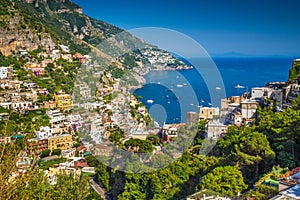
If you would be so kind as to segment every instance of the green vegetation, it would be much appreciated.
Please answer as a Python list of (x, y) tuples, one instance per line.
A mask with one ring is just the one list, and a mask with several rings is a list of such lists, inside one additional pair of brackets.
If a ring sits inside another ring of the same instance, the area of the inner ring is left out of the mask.
[(49, 156), (51, 152), (49, 149), (45, 149), (47, 150), (43, 150), (40, 155), (41, 159), (42, 158)]
[(9, 114), (7, 120), (0, 121), (0, 134), (5, 135), (11, 135), (18, 132), (29, 133), (34, 133), (36, 129), (38, 131), (40, 126), (46, 126), (50, 125), (49, 118), (46, 114), (46, 110), (44, 109), (39, 109), (41, 110), (28, 111), (23, 115), (12, 110), (9, 110)]
[[(101, 199), (97, 193), (96, 195), (89, 183), (89, 177), (69, 175), (63, 174), (57, 175), (56, 185), (50, 185), (48, 178), (43, 172), (39, 172), (38, 169), (34, 169), (28, 168), (27, 172), (23, 174), (21, 178), (15, 178), (14, 181), (9, 184), (7, 184), (8, 177), (10, 177), (12, 171), (16, 171), (16, 166), (11, 163), (15, 163), (19, 159), (18, 155), (22, 149), (19, 149), (18, 144), (13, 143), (9, 144), (0, 144), (0, 150), (1, 152), (0, 157), (1, 162), (0, 169), (0, 199), (44, 199), (48, 200), (55, 199), (76, 199), (80, 200), (87, 199)], [(65, 159), (60, 159), (56, 162), (61, 162), (65, 161)], [(42, 164), (47, 165), (50, 167), (49, 163), (46, 162)]]
[(228, 166), (222, 167), (222, 166), (214, 169), (209, 173), (204, 176), (203, 177), (201, 181), (201, 186), (200, 184), (201, 189), (210, 189), (219, 193), (225, 196), (231, 197), (235, 197), (240, 193), (247, 188), (246, 184), (244, 182), (242, 174), (236, 167)]
[(259, 116), (259, 120), (257, 121), (257, 125), (256, 130), (263, 133), (266, 136), (270, 143), (272, 148), (275, 152), (277, 156), (275, 162), (279, 164), (282, 167), (294, 167), (299, 160), (298, 156), (300, 152), (300, 112), (299, 108), (300, 104), (300, 96), (293, 103), (293, 108), (289, 108), (282, 112), (275, 112), (268, 108), (258, 110)]
[(64, 158), (59, 158), (57, 159), (56, 159), (48, 161), (42, 161), (44, 160), (39, 161), (39, 168), (44, 170), (48, 170), (49, 168), (54, 166), (55, 165), (66, 161), (68, 159)]
[(61, 149), (55, 149), (53, 150), (52, 151), (52, 155), (55, 155), (60, 156), (61, 154)]
[[(227, 135), (218, 141), (216, 145), (208, 155), (199, 155), (200, 150), (207, 145), (211, 145), (204, 138), (205, 121), (199, 122), (199, 126), (192, 130), (198, 133), (195, 138), (183, 138), (186, 126), (178, 130), (178, 137), (171, 141), (189, 149), (178, 159), (169, 164), (172, 160), (172, 155), (152, 155), (153, 146), (162, 143), (157, 135), (149, 135), (147, 140), (131, 139), (122, 144), (125, 132), (118, 127), (109, 130), (109, 140), (119, 147), (132, 152), (148, 153), (149, 157), (141, 157), (137, 154), (132, 154), (125, 162), (130, 172), (152, 169), (151, 167), (161, 168), (150, 173), (141, 174), (137, 173), (126, 173), (108, 167), (91, 155), (86, 157), (88, 164), (96, 169), (96, 178), (111, 195), (120, 199), (181, 199), (195, 192), (197, 187), (201, 189), (211, 189), (225, 196), (233, 197), (249, 188), (264, 175), (270, 173), (278, 178), (282, 172), (281, 168), (292, 168), (298, 165), (300, 152), (300, 96), (291, 107), (282, 112), (275, 112), (273, 108), (267, 107), (259, 108), (257, 112), (258, 118), (253, 126), (245, 127), (230, 126)], [(17, 28), (20, 32), (30, 29), (39, 36), (48, 33), (57, 44), (68, 45), (72, 52), (89, 53), (91, 45), (95, 45), (109, 37), (118, 33), (122, 30), (107, 23), (95, 20), (73, 11), (79, 7), (68, 0), (62, 2), (48, 1), (47, 4), (40, 2), (38, 8), (20, 1), (3, 0), (0, 6), (0, 16), (22, 16)], [(12, 172), (16, 170), (16, 166), (11, 163), (16, 163), (19, 153), (26, 148), (26, 141), (34, 134), (26, 134), (25, 138), (17, 138), (10, 144), (0, 144), (1, 159), (0, 172), (0, 199), (99, 199), (89, 186), (89, 176), (58, 175), (57, 185), (50, 185), (46, 177), (35, 169), (28, 168), (28, 172), (11, 184), (6, 184)], [(41, 88), (47, 88), (49, 95), (45, 96), (39, 95), (37, 100), (42, 101), (53, 99), (53, 94), (61, 90), (71, 94), (80, 64), (78, 60), (71, 62), (61, 59), (45, 67), (46, 77), (34, 77), (31, 72), (26, 72), (22, 65), (30, 58), (0, 55), (0, 66), (12, 66), (20, 80), (34, 82)], [(0, 134), (11, 136), (20, 133), (33, 133), (41, 126), (49, 126), (49, 119), (46, 115), (44, 109), (25, 112), (21, 114), (10, 109), (0, 108), (0, 113), (7, 113), (7, 117), (0, 121)], [(122, 78), (126, 84), (139, 85), (137, 81), (131, 74), (126, 72), (138, 66), (136, 61), (146, 61), (136, 59), (137, 50), (130, 54), (126, 54), (118, 58), (118, 62), (107, 67), (106, 72), (112, 74), (113, 78)], [(247, 196), (255, 196), (260, 199), (267, 199), (276, 194), (277, 190), (264, 185), (258, 185), (256, 190), (251, 190)], [(151, 125), (152, 121), (147, 113), (140, 112), (138, 108), (145, 108), (139, 103), (131, 108), (131, 116), (141, 123)], [(83, 41), (74, 37), (73, 30), (76, 25), (79, 33), (83, 33), (82, 27), (91, 24), (91, 35), (85, 35)], [(38, 169), (47, 169), (59, 163), (66, 161), (63, 157), (52, 161), (38, 162)], [(300, 76), (300, 63), (295, 61), (288, 77), (290, 82)], [(42, 50), (42, 46), (30, 53), (37, 62), (42, 60), (36, 56)], [(103, 97), (107, 103), (112, 101), (115, 95), (111, 93)], [(94, 83), (88, 71), (83, 78), (87, 82)], [(101, 79), (103, 85), (112, 86), (113, 81)], [(43, 150), (40, 156), (45, 157), (50, 156), (50, 150)], [(139, 164), (142, 159), (152, 161), (153, 167), (148, 164)], [(54, 149), (51, 155), (61, 155), (61, 150)], [(164, 145), (165, 151), (178, 146)], [(68, 9), (72, 12), (55, 12), (61, 9)], [(0, 25), (7, 28), (7, 21), (3, 20)], [(129, 42), (131, 47), (137, 39), (133, 38)], [(122, 51), (116, 47), (110, 54)], [(193, 141), (190, 147), (185, 146), (189, 140)], [(181, 64), (176, 61), (170, 66)], [(118, 159), (110, 161), (118, 163)], [(78, 140), (76, 146), (80, 145)], [(202, 177), (201, 183), (198, 181)]]
[(161, 140), (158, 135), (150, 134), (151, 135), (147, 136), (147, 140), (149, 140), (152, 144), (156, 146), (160, 145)]
[(227, 157), (229, 164), (237, 164), (241, 167), (244, 174), (248, 181), (253, 180), (258, 177), (260, 170), (260, 166), (262, 170), (267, 168), (273, 162), (269, 162), (275, 158), (275, 154), (272, 150), (270, 146), (266, 136), (264, 134), (251, 130), (251, 128), (244, 127), (240, 128), (234, 127), (230, 127), (227, 135), (218, 142), (216, 147), (220, 152), (219, 156)]
[(0, 66), (7, 66), (5, 67), (13, 66), (14, 69), (17, 69), (24, 64), (25, 64), (25, 60), (24, 59), (20, 57), (21, 58), (16, 58), (16, 57), (12, 55), (8, 56), (3, 56), (1, 52), (0, 53)]
[(252, 197), (252, 198), (254, 197), (255, 199), (266, 200), (270, 199), (278, 194), (278, 190), (272, 187), (264, 185), (260, 185), (256, 187), (256, 190), (250, 190), (246, 195), (245, 193), (242, 197), (242, 199), (246, 199), (245, 200)]
[(149, 153), (153, 152), (154, 149), (151, 142), (147, 140), (134, 139), (130, 139), (125, 142), (124, 146), (127, 150), (136, 152), (145, 153)]
[(124, 135), (124, 131), (118, 127), (110, 130), (109, 131), (110, 133), (109, 140), (113, 143), (119, 146), (122, 146), (121, 140), (124, 136), (122, 135)]
[(289, 72), (289, 76), (288, 80), (290, 84), (291, 83), (297, 78), (300, 77), (300, 61), (295, 61), (294, 60), (293, 65)]
[(86, 160), (90, 167), (95, 167), (96, 171), (96, 175), (98, 180), (102, 183), (103, 187), (108, 191), (111, 190), (110, 179), (110, 175), (108, 167), (106, 166), (94, 157), (95, 156), (90, 155), (86, 157)]

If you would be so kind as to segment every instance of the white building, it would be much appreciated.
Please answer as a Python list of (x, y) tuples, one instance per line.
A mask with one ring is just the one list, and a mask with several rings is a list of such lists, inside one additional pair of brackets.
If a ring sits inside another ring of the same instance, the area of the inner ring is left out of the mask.
[(34, 132), (36, 133), (36, 137), (39, 139), (49, 139), (47, 138), (52, 137), (52, 131), (50, 127), (48, 126), (41, 126), (39, 131)]
[(50, 117), (50, 121), (51, 125), (59, 124), (65, 122), (66, 120), (66, 119), (65, 115), (58, 110), (50, 110), (46, 112), (48, 113), (46, 114)]
[(4, 103), (0, 103), (0, 106), (5, 108), (8, 109), (10, 108), (12, 103), (10, 102), (2, 102)]
[(206, 127), (207, 136), (209, 139), (213, 139), (215, 140), (219, 138), (224, 134), (227, 133), (227, 128), (229, 127), (225, 125), (220, 122), (218, 121), (220, 120), (213, 120), (209, 121)]
[(241, 110), (242, 118), (245, 119), (249, 119), (253, 118), (255, 113), (256, 113), (257, 107), (258, 107), (257, 102), (248, 100), (244, 100), (246, 101), (241, 102)]
[(6, 79), (7, 77), (8, 72), (7, 67), (0, 67), (0, 79)]
[(164, 124), (162, 130), (162, 139), (168, 142), (170, 142), (172, 138), (177, 137), (178, 130), (176, 126), (177, 125), (169, 124)]
[(28, 110), (30, 108), (35, 109), (39, 108), (36, 106), (34, 106), (33, 102), (13, 102), (12, 105), (12, 109), (17, 110)]
[(82, 170), (82, 172), (90, 173), (94, 174), (95, 172), (95, 168), (93, 167), (83, 167)]
[(268, 98), (266, 97), (270, 98), (271, 95), (274, 90), (272, 88), (264, 87), (254, 87), (256, 88), (252, 88), (252, 90), (251, 95), (252, 99), (261, 98), (259, 99), (264, 98)]
[(59, 45), (59, 46), (64, 53), (69, 53), (70, 51), (68, 46), (63, 45)]
[(69, 125), (76, 125), (74, 126), (79, 127), (81, 126), (82, 118), (80, 115), (81, 114), (69, 114), (71, 115), (67, 115), (66, 117), (67, 121), (71, 124)]

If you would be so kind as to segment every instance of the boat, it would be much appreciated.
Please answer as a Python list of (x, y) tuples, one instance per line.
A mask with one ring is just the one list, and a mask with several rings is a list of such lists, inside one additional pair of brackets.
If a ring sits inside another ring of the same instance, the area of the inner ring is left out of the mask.
[(146, 101), (148, 102), (146, 103), (152, 104), (154, 101), (150, 99)]
[(221, 88), (220, 87), (216, 87), (216, 90), (221, 90)]
[(244, 86), (242, 86), (238, 84), (238, 85), (235, 86), (236, 89), (241, 89), (246, 87)]
[(184, 86), (180, 84), (177, 84), (179, 85), (175, 85), (180, 88)]

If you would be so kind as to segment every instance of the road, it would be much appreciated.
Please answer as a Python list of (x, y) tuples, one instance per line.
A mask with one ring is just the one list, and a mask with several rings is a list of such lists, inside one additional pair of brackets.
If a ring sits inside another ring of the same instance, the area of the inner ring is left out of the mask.
[(91, 178), (90, 183), (91, 185), (95, 192), (96, 191), (101, 197), (102, 198), (106, 200), (110, 200), (110, 197), (106, 195), (104, 189), (99, 186), (101, 185), (99, 185), (92, 179)]

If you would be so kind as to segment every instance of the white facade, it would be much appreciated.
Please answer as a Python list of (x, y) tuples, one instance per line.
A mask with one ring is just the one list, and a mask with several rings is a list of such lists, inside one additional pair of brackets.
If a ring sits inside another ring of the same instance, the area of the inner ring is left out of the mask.
[(270, 93), (272, 89), (264, 87), (255, 87), (257, 88), (252, 88), (251, 97), (254, 98), (261, 98), (268, 97), (269, 95), (269, 91)]
[(52, 131), (50, 127), (48, 126), (41, 126), (39, 131), (36, 131), (36, 137), (39, 139), (49, 139), (47, 138), (52, 137)]
[(17, 110), (27, 110), (31, 107), (32, 108), (36, 108), (38, 107), (33, 107), (33, 102), (13, 102), (12, 105), (12, 109)]
[(207, 137), (210, 139), (217, 139), (221, 137), (221, 136), (227, 132), (227, 129), (228, 127), (217, 120), (211, 120), (213, 121), (209, 121), (206, 127)]
[(253, 118), (255, 113), (256, 113), (257, 105), (257, 103), (253, 101), (243, 101), (245, 102), (241, 102), (241, 108), (242, 118), (245, 119), (249, 119)]
[(66, 119), (65, 115), (58, 110), (49, 110), (48, 112), (47, 110), (47, 114), (50, 118), (50, 122), (52, 125), (61, 123), (66, 121)]
[(0, 67), (0, 79), (6, 79), (7, 77), (8, 72), (7, 67)]
[(37, 87), (37, 84), (33, 82), (24, 82), (23, 86), (24, 84), (24, 87), (33, 88)]
[(59, 45), (59, 46), (64, 53), (69, 53), (70, 51), (68, 46), (63, 45)]
[(10, 108), (12, 103), (10, 102), (3, 102), (5, 103), (0, 103), (0, 106), (5, 108), (8, 109)]

